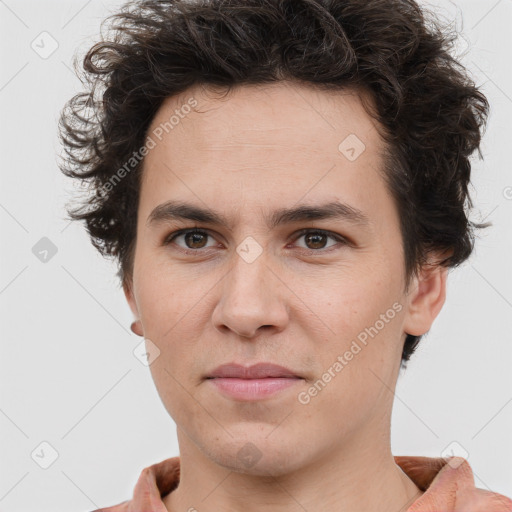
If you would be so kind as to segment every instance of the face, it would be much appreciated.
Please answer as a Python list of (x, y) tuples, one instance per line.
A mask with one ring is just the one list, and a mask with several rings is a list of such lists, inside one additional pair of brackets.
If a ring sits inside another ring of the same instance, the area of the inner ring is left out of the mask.
[[(145, 158), (138, 213), (133, 279), (124, 291), (133, 312), (140, 321), (150, 351), (159, 356), (149, 365), (159, 394), (185, 441), (219, 465), (253, 474), (277, 474), (323, 459), (338, 450), (362, 450), (381, 441), (387, 428), (405, 335), (426, 333), (444, 301), (444, 272), (416, 279), (405, 295), (404, 259), (397, 210), (381, 175), (383, 143), (355, 91), (325, 92), (287, 83), (263, 86), (243, 86), (221, 98), (198, 86), (179, 96), (168, 98), (157, 113), (148, 132), (154, 143)], [(229, 395), (208, 377), (219, 365), (232, 362), (247, 366), (265, 361), (289, 368), (297, 378), (276, 393), (254, 398)], [(204, 210), (222, 219), (190, 216), (191, 209), (168, 208), (171, 202)], [(257, 463), (240, 468), (240, 458), (248, 452)]]

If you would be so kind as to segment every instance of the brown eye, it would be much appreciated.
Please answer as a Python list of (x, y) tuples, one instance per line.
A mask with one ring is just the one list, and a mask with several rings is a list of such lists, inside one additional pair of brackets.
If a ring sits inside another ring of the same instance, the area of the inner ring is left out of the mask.
[(196, 232), (189, 232), (184, 235), (185, 244), (190, 248), (194, 249), (203, 248), (206, 241), (208, 235), (204, 233), (195, 231)]
[[(332, 247), (341, 244), (346, 246), (347, 242), (342, 236), (322, 230), (305, 229), (300, 232), (296, 240), (303, 238), (306, 246), (302, 248), (317, 252), (322, 252), (322, 250), (328, 251)], [(326, 246), (329, 238), (337, 243)]]
[[(168, 245), (174, 242), (180, 248), (184, 250), (198, 250), (206, 248), (211, 246), (206, 245), (208, 238), (212, 236), (207, 232), (195, 229), (191, 229), (187, 230), (182, 230), (175, 233), (170, 236), (164, 241), (164, 245)], [(183, 239), (184, 245), (175, 242), (178, 239)]]
[[(324, 248), (328, 237), (325, 234), (321, 233), (309, 233), (305, 235), (306, 246), (307, 244), (308, 248), (317, 249), (319, 249)], [(313, 247), (309, 246), (310, 243)]]

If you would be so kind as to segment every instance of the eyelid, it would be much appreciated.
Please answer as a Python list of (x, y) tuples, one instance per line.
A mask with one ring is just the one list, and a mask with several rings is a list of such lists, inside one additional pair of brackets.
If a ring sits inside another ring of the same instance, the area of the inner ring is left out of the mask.
[[(320, 233), (335, 240), (343, 246), (353, 246), (352, 242), (345, 237), (337, 233), (327, 230), (319, 228), (304, 228), (292, 234), (292, 241), (295, 242), (301, 237), (309, 233)], [(198, 232), (210, 236), (211, 238), (215, 238), (209, 229), (198, 227), (193, 227), (189, 228), (184, 228), (171, 233), (165, 237), (162, 243), (164, 245), (170, 245), (178, 236), (185, 235), (191, 232)], [(329, 253), (332, 249), (336, 249), (336, 245), (326, 248), (316, 249), (298, 248), (310, 254), (316, 253), (321, 254)], [(184, 248), (178, 246), (178, 249), (188, 254), (193, 253), (199, 253), (212, 248), (192, 249)]]

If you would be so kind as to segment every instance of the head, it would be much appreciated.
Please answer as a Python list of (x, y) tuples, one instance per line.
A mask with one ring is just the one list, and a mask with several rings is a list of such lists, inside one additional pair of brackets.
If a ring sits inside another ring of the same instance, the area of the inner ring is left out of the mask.
[[(250, 441), (288, 457), (299, 435), (321, 428), (331, 433), (310, 446), (316, 455), (329, 449), (342, 428), (346, 439), (391, 409), (392, 395), (383, 383), (392, 385), (444, 304), (447, 272), (469, 258), (474, 244), (474, 228), (486, 227), (469, 221), (470, 156), (478, 149), (488, 110), (487, 101), (449, 51), (456, 36), (441, 28), (411, 0), (367, 1), (287, 0), (216, 0), (196, 2), (134, 2), (112, 17), (114, 35), (92, 47), (83, 60), (87, 90), (71, 99), (61, 117), (61, 134), (68, 154), (61, 167), (65, 174), (90, 184), (83, 206), (70, 211), (71, 218), (85, 221), (94, 246), (119, 262), (119, 279), (144, 336), (157, 346), (161, 354), (150, 366), (157, 388), (171, 416), (196, 444), (229, 466), (239, 444)], [(282, 408), (244, 407), (217, 395), (204, 379), (215, 366), (232, 361), (272, 361), (292, 368), (303, 378), (292, 405), (287, 394), (281, 399), (293, 412), (288, 426), (267, 437), (281, 418)], [(208, 416), (201, 404), (208, 404), (221, 415), (226, 430)], [(223, 442), (217, 452), (207, 444), (212, 432)], [(346, 422), (347, 411), (359, 411)], [(190, 413), (205, 420), (191, 422)], [(314, 453), (301, 452), (303, 460)]]

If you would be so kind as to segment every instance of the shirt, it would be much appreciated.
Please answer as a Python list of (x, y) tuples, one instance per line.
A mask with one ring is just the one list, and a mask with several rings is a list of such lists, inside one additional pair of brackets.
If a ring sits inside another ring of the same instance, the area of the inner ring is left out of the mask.
[[(395, 462), (423, 493), (420, 497), (411, 504), (406, 512), (512, 512), (512, 499), (500, 494), (475, 487), (472, 469), (466, 459), (460, 457), (436, 458), (417, 456), (394, 456)], [(118, 505), (107, 508), (98, 509), (92, 512), (168, 512), (161, 498), (165, 496), (178, 486), (180, 475), (180, 457), (172, 457), (143, 469), (136, 484), (133, 494), (133, 498)]]

